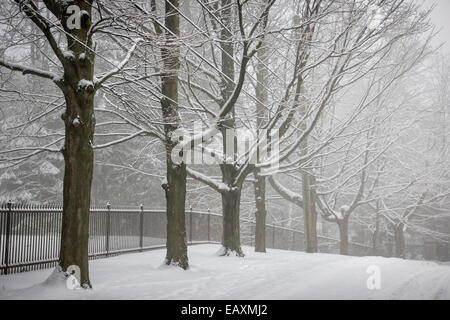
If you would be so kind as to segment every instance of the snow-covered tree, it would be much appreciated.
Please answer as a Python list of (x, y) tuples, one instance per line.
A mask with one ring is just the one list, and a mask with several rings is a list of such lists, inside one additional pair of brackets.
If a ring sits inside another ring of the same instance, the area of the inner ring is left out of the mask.
[[(8, 155), (7, 161), (15, 164), (45, 151), (61, 152), (64, 158), (63, 207), (63, 218), (59, 267), (63, 273), (71, 266), (78, 266), (80, 270), (80, 285), (86, 288), (91, 287), (88, 268), (89, 213), (91, 194), (91, 183), (93, 175), (95, 117), (94, 112), (94, 101), (96, 93), (104, 83), (124, 68), (136, 47), (136, 42), (124, 51), (123, 59), (118, 63), (108, 61), (108, 70), (95, 74), (95, 60), (102, 57), (97, 50), (94, 38), (107, 27), (111, 26), (112, 16), (103, 17), (101, 5), (95, 6), (94, 1), (69, 1), (51, 0), (39, 2), (30, 0), (16, 0), (6, 4), (8, 17), (2, 20), (3, 30), (23, 28), (23, 32), (18, 32), (8, 48), (3, 51), (0, 60), (0, 66), (5, 69), (37, 77), (52, 84), (52, 91), (58, 90), (59, 96), (52, 98), (51, 108), (29, 118), (26, 124), (31, 123), (61, 108), (64, 110), (61, 117), (64, 122), (64, 136), (58, 136), (45, 145), (18, 146), (2, 153)], [(31, 40), (33, 50), (40, 51), (43, 37), (50, 52), (41, 52), (47, 60), (48, 70), (32, 65), (33, 59), (18, 62), (14, 61), (18, 52)], [(62, 148), (56, 146), (64, 140)], [(34, 28), (28, 28), (31, 22)]]

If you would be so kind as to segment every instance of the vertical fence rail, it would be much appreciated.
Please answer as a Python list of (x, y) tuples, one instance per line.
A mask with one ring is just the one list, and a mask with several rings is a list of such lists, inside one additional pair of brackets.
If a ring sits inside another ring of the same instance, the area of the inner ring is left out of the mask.
[(7, 205), (7, 209), (8, 209), (6, 216), (6, 227), (5, 252), (4, 256), (5, 274), (8, 274), (9, 260), (10, 239), (11, 235), (11, 217), (12, 203), (10, 200)]
[(111, 225), (110, 227), (111, 215), (111, 205), (108, 201), (107, 205), (106, 222), (105, 229), (106, 227), (105, 238), (105, 249), (106, 255), (108, 258), (109, 254), (110, 248), (110, 242), (109, 244), (110, 238), (110, 233)]
[(211, 241), (210, 232), (210, 221), (211, 213), (210, 215), (210, 210), (208, 207), (207, 213), (208, 211), (207, 218), (207, 240), (210, 241)]
[(143, 243), (144, 225), (144, 220), (143, 222), (144, 216), (144, 211), (143, 213), (144, 207), (142, 203), (140, 206), (140, 226), (139, 243), (140, 251), (144, 250), (143, 249)]
[(193, 225), (192, 221), (193, 217), (193, 210), (192, 206), (190, 206), (189, 215), (189, 237), (191, 244), (193, 239), (192, 237), (193, 233)]

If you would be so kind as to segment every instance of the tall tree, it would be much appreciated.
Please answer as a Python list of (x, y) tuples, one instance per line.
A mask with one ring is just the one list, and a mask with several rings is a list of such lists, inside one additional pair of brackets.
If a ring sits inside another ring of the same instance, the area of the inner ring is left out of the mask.
[[(223, 230), (222, 235), (223, 255), (234, 254), (238, 256), (243, 256), (240, 241), (240, 202), (243, 182), (251, 170), (244, 175), (238, 163), (236, 127), (236, 104), (243, 89), (244, 81), (248, 73), (247, 66), (250, 60), (262, 46), (265, 27), (270, 10), (276, 0), (263, 1), (262, 9), (258, 13), (254, 23), (247, 27), (244, 17), (244, 2), (238, 1), (234, 4), (231, 0), (221, 0), (219, 11), (217, 6), (215, 11), (221, 12), (219, 17), (206, 7), (208, 12), (207, 16), (215, 25), (220, 24), (220, 53), (221, 57), (220, 72), (220, 81), (219, 85), (221, 96), (217, 101), (220, 109), (218, 127), (221, 133), (223, 158), (219, 165), (222, 175), (222, 180), (220, 184), (188, 167), (188, 175), (207, 184), (220, 193), (222, 201)], [(242, 46), (241, 52), (242, 56), (235, 81), (235, 63), (238, 44)], [(236, 27), (239, 31), (240, 41), (236, 41), (236, 36), (232, 32)], [(246, 29), (250, 29), (247, 35)]]
[[(102, 85), (106, 81), (121, 70), (129, 60), (136, 45), (132, 46), (124, 60), (110, 71), (100, 75), (94, 76), (94, 68), (96, 53), (93, 47), (93, 37), (95, 33), (93, 19), (93, 0), (76, 0), (70, 1), (48, 0), (43, 1), (43, 5), (31, 0), (14, 0), (17, 7), (42, 33), (51, 49), (53, 56), (49, 59), (56, 58), (56, 73), (29, 66), (9, 62), (3, 57), (0, 61), (0, 65), (11, 70), (40, 77), (51, 81), (57, 86), (64, 97), (65, 105), (65, 110), (61, 117), (64, 122), (64, 147), (60, 150), (64, 158), (63, 207), (61, 245), (58, 269), (67, 276), (67, 272), (72, 272), (75, 267), (79, 269), (79, 281), (82, 288), (91, 288), (91, 283), (89, 278), (88, 255), (89, 225), (89, 212), (91, 196), (91, 185), (93, 173), (94, 147), (93, 143), (95, 123), (94, 108), (94, 97), (96, 92)], [(49, 148), (37, 148), (34, 154), (44, 151), (54, 151)]]
[[(256, 55), (257, 56), (256, 69), (256, 83), (255, 87), (256, 107), (256, 134), (258, 138), (260, 135), (258, 131), (266, 126), (266, 107), (269, 102), (267, 89), (268, 85), (269, 69), (268, 71), (269, 57), (268, 44), (265, 38), (265, 33), (262, 34), (262, 43)], [(253, 173), (255, 180), (253, 184), (254, 188), (256, 209), (255, 214), (255, 252), (266, 252), (266, 218), (267, 214), (266, 207), (266, 177), (261, 174), (261, 170), (256, 167)], [(259, 150), (257, 150), (256, 161), (258, 163), (262, 162), (261, 156)], [(263, 25), (267, 28), (268, 20), (268, 16), (264, 16), (265, 21)]]
[(178, 12), (179, 4), (179, 0), (167, 0), (165, 3), (165, 25), (166, 29), (165, 36), (166, 44), (161, 50), (164, 67), (161, 90), (163, 96), (161, 100), (161, 105), (164, 122), (165, 145), (166, 149), (167, 179), (167, 183), (162, 184), (166, 194), (167, 232), (167, 243), (166, 264), (172, 264), (177, 265), (184, 269), (188, 268), (187, 244), (186, 239), (185, 214), (186, 184), (186, 164), (182, 162), (178, 164), (173, 163), (172, 158), (172, 154), (174, 147), (177, 142), (172, 140), (172, 134), (180, 127), (180, 117), (178, 111), (178, 74), (180, 66), (179, 56), (180, 52), (178, 38), (180, 34), (179, 23), (179, 16)]

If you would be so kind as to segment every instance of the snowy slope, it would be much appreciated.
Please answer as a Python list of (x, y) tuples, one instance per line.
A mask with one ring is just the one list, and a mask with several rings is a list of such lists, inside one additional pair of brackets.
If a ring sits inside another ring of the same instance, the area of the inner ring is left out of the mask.
[[(411, 261), (392, 258), (370, 257), (350, 257), (326, 254), (309, 254), (298, 252), (278, 250), (269, 250), (267, 254), (258, 254), (253, 252), (253, 248), (244, 247), (246, 258), (216, 256), (220, 246), (210, 244), (189, 247), (191, 268), (187, 272), (175, 267), (162, 265), (165, 249), (143, 253), (129, 254), (112, 258), (90, 261), (90, 267), (94, 290), (67, 290), (62, 284), (58, 286), (41, 283), (48, 277), (52, 270), (44, 270), (5, 276), (0, 276), (0, 299), (187, 299), (450, 299), (450, 265), (429, 262)], [(378, 266), (380, 271), (381, 289), (368, 290), (367, 280), (370, 276), (366, 270), (371, 266)]]

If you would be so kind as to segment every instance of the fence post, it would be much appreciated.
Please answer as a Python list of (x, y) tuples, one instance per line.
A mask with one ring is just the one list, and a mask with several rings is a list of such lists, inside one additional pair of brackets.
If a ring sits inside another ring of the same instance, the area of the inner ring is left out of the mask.
[(192, 244), (192, 218), (193, 212), (192, 205), (190, 205), (190, 211), (189, 220), (190, 220), (189, 222), (190, 226), (189, 230), (190, 234), (189, 239), (190, 237), (190, 241)]
[(8, 210), (6, 218), (6, 234), (5, 253), (5, 275), (9, 274), (8, 273), (8, 269), (9, 251), (9, 247), (11, 232), (10, 232), (11, 227), (10, 226), (11, 222), (11, 218), (12, 202), (10, 199), (7, 204), (8, 208)]
[(144, 216), (143, 215), (143, 211), (144, 207), (142, 203), (140, 206), (140, 238), (140, 248), (142, 253), (143, 247), (143, 220)]
[(210, 236), (210, 213), (211, 215), (210, 210), (208, 207), (208, 211), (207, 209), (208, 213), (207, 220), (208, 225), (207, 228), (207, 237), (209, 243), (211, 241)]
[(109, 201), (107, 203), (107, 214), (106, 231), (106, 255), (108, 258), (109, 254), (109, 247), (110, 229), (110, 213), (111, 205)]

